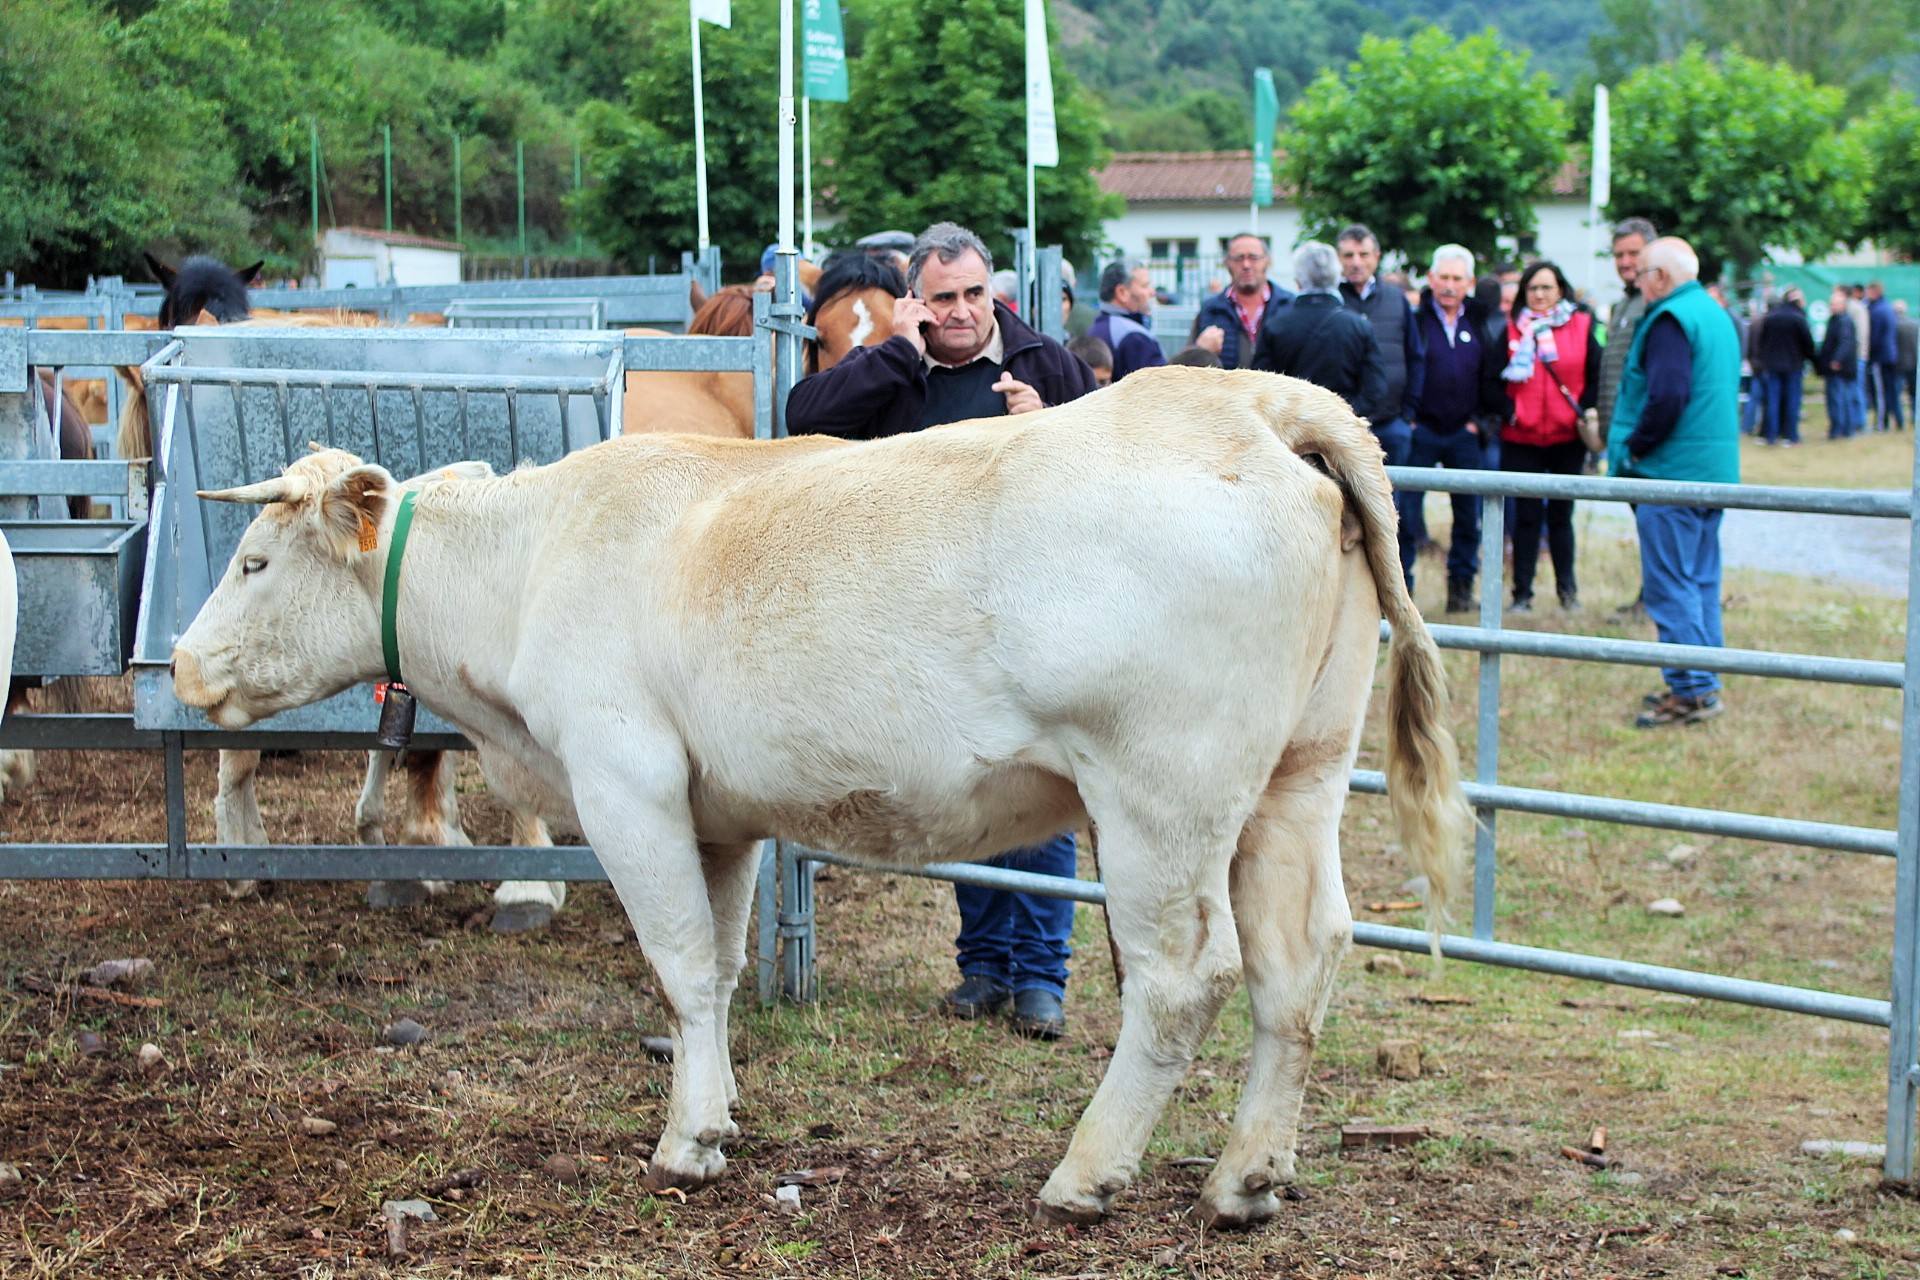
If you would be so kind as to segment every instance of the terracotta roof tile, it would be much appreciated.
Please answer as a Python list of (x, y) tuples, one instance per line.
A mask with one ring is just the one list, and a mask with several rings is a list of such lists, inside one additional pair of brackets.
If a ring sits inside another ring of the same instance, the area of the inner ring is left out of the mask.
[(351, 226), (342, 226), (328, 229), (397, 247), (413, 247), (462, 252), (465, 246), (457, 242), (414, 234)]
[[(1165, 151), (1116, 153), (1109, 165), (1096, 176), (1103, 191), (1137, 203), (1246, 203), (1252, 199), (1252, 150), (1207, 152), (1177, 152)], [(1587, 176), (1582, 156), (1566, 161), (1551, 179), (1551, 193), (1558, 198), (1572, 198), (1585, 194)], [(1290, 198), (1291, 191), (1276, 185), (1276, 199)]]

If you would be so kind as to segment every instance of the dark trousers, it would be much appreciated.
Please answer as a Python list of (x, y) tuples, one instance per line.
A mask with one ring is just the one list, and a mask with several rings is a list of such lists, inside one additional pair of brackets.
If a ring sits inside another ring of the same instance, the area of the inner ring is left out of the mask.
[(1766, 421), (1763, 438), (1770, 444), (1782, 439), (1798, 444), (1804, 370), (1797, 369), (1790, 372), (1766, 372), (1760, 375), (1766, 404)]
[[(1574, 533), (1572, 523), (1573, 500), (1545, 500), (1534, 498), (1514, 499), (1513, 540), (1513, 599), (1517, 602), (1531, 600), (1543, 518), (1558, 592), (1563, 598), (1577, 594)], [(1586, 451), (1579, 439), (1546, 446), (1532, 445), (1506, 440), (1502, 442), (1502, 471), (1514, 472), (1580, 475)]]
[(1876, 361), (1871, 365), (1878, 419), (1876, 424), (1879, 430), (1887, 430), (1890, 423), (1893, 429), (1904, 429), (1902, 398), (1900, 394), (1901, 378), (1897, 363)]
[[(1480, 435), (1463, 427), (1445, 433), (1421, 424), (1414, 425), (1407, 466), (1455, 469), (1482, 469), (1488, 466)], [(1452, 494), (1453, 525), (1447, 560), (1447, 572), (1450, 579), (1472, 579), (1478, 572), (1481, 499), (1476, 495)], [(1424, 532), (1424, 492), (1408, 490), (1400, 495), (1400, 554), (1409, 589), (1414, 581), (1414, 562), (1419, 538)]]
[[(1015, 990), (1042, 989), (1064, 998), (1075, 902), (1070, 899), (1047, 897), (955, 884), (955, 894), (962, 925), (956, 941), (958, 967), (964, 977), (985, 976), (999, 980)], [(1076, 851), (1074, 835), (1069, 831), (1039, 846), (1013, 851), (985, 861), (987, 865), (1073, 879), (1076, 871)]]

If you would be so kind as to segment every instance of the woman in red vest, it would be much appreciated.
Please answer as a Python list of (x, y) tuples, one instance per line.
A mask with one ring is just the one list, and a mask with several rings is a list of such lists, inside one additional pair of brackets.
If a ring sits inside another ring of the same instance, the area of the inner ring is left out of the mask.
[[(1501, 435), (1501, 469), (1513, 472), (1580, 474), (1587, 450), (1578, 433), (1579, 418), (1597, 404), (1600, 351), (1592, 311), (1574, 300), (1571, 286), (1557, 265), (1540, 260), (1525, 268), (1506, 331), (1509, 358), (1503, 376), (1514, 410)], [(1543, 514), (1558, 596), (1564, 610), (1579, 609), (1571, 500), (1514, 499), (1513, 543), (1513, 611), (1530, 612)]]

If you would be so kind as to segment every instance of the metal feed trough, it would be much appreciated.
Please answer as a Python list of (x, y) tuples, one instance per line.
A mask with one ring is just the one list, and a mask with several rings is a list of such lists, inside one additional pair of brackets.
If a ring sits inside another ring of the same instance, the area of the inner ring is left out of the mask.
[(491, 298), (451, 302), (443, 308), (447, 328), (530, 329), (574, 329), (595, 330), (605, 327), (603, 301), (593, 298), (564, 298), (533, 300)]

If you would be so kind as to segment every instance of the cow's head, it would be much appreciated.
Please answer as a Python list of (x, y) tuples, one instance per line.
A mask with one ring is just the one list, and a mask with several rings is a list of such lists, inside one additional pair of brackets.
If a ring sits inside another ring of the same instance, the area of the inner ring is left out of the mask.
[(222, 578), (173, 651), (175, 695), (187, 705), (203, 708), (222, 727), (240, 728), (274, 712), (316, 701), (347, 687), (381, 667), (378, 588), (396, 484), (388, 472), (341, 450), (322, 450), (293, 462), (280, 477), (240, 488), (200, 494), (201, 499), (259, 504), (265, 508), (246, 530)]
[[(341, 450), (319, 449), (289, 466), (279, 478), (239, 488), (199, 494), (203, 499), (264, 505), (264, 509), (246, 530), (224, 575), (173, 650), (174, 691), (182, 703), (204, 709), (217, 725), (238, 729), (276, 712), (316, 701), (384, 672), (380, 628), (380, 600), (390, 528), (402, 486), (383, 468)], [(428, 478), (491, 475), (485, 464), (460, 464)]]

